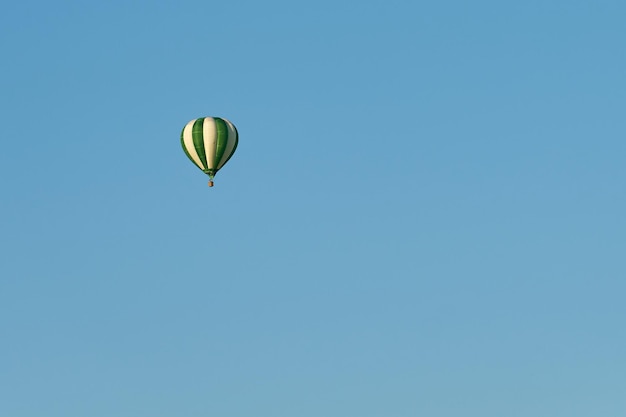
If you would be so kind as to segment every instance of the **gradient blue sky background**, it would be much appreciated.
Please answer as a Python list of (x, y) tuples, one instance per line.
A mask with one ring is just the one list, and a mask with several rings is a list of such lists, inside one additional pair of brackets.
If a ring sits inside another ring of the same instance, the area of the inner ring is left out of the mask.
[[(626, 117), (626, 2), (614, 0), (444, 1), (227, 1), (32, 1), (4, 3), (0, 15), (1, 69), (0, 236), (0, 417), (349, 417), (577, 417), (626, 415), (626, 220)], [(206, 177), (186, 159), (180, 146), (180, 131), (189, 120), (210, 114), (233, 120), (242, 135), (238, 151), (209, 190)]]

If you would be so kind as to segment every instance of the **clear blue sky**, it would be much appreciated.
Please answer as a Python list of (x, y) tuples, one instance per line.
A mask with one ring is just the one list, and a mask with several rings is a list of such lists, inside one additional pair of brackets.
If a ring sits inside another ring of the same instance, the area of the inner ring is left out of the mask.
[[(438, 1), (227, 1), (35, 1), (5, 3), (1, 14), (0, 151), (0, 416), (5, 417), (459, 417), (577, 417), (626, 415), (626, 220), (626, 52), (626, 3), (620, 0)], [(186, 159), (180, 145), (180, 131), (190, 119), (208, 115), (226, 117), (240, 129), (240, 147), (209, 190), (206, 177)]]

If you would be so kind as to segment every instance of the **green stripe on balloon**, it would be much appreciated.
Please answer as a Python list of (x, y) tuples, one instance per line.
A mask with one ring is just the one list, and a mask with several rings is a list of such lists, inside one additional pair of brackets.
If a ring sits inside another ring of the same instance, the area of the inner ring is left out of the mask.
[(216, 145), (215, 160), (213, 166), (217, 169), (219, 169), (219, 164), (223, 157), (229, 138), (228, 132), (228, 128), (225, 122), (220, 118), (215, 118), (217, 138)]
[[(190, 160), (197, 166), (197, 165), (188, 151), (186, 145), (185, 147), (184, 137), (185, 129), (183, 129), (183, 130), (181, 133), (181, 144), (184, 152), (189, 159)], [(197, 167), (201, 169), (203, 168), (199, 167)]]
[(206, 170), (208, 166), (207, 163), (205, 150), (204, 146), (203, 131), (203, 126), (204, 118), (198, 118), (195, 122), (192, 129), (192, 134), (194, 147), (203, 165), (202, 169)]
[(228, 144), (225, 153), (224, 158), (220, 162), (219, 168), (220, 168), (227, 163), (234, 153), (237, 147), (238, 143), (238, 133), (236, 128), (233, 124), (226, 120), (225, 121), (229, 127)]

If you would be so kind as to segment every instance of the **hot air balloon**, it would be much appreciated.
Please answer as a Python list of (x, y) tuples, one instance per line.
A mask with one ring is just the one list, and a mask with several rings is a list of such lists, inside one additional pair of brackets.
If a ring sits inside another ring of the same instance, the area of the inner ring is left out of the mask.
[(234, 125), (229, 121), (223, 118), (213, 117), (205, 117), (192, 120), (183, 128), (181, 135), (181, 143), (184, 151), (188, 158), (210, 178), (208, 186), (213, 187), (213, 179), (216, 174), (226, 163), (233, 156), (238, 144), (238, 132)]

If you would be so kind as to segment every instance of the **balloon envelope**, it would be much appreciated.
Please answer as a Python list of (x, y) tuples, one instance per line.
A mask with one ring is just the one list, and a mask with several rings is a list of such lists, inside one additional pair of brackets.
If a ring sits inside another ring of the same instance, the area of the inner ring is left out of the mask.
[(238, 132), (234, 125), (226, 119), (215, 117), (205, 117), (192, 120), (183, 128), (181, 135), (181, 143), (184, 151), (188, 158), (199, 168), (212, 179), (219, 170), (225, 165), (235, 152), (238, 144)]

